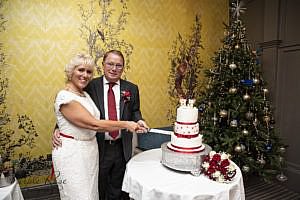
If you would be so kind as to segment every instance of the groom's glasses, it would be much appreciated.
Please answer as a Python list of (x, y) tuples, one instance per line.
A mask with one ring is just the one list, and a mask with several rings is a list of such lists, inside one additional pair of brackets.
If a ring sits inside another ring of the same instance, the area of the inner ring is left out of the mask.
[(109, 62), (108, 63), (104, 63), (108, 68), (113, 69), (111, 68), (116, 67), (117, 70), (122, 70), (123, 69), (123, 65), (121, 64), (116, 63), (118, 64), (110, 62)]

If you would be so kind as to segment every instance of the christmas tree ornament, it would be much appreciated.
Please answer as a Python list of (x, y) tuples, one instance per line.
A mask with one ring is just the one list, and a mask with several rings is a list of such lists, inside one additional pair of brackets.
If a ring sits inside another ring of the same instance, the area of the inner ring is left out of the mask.
[(244, 96), (243, 94), (243, 100), (247, 101), (250, 100), (251, 97), (250, 96), (247, 92)]
[(260, 82), (260, 80), (256, 77), (253, 79), (253, 83), (256, 85), (258, 85)]
[(219, 115), (223, 118), (227, 117), (228, 113), (226, 110), (222, 109), (221, 111), (220, 109)]
[(235, 47), (235, 49), (239, 49), (240, 48), (239, 44), (236, 44)]
[(237, 88), (233, 87), (229, 88), (229, 93), (232, 94), (236, 94), (237, 92)]
[(282, 147), (279, 148), (279, 152), (282, 154), (284, 154), (286, 152), (286, 148), (282, 146)]
[(244, 129), (243, 128), (242, 133), (244, 136), (248, 136), (249, 135), (249, 131), (246, 129)]
[(241, 146), (241, 151), (243, 151), (243, 153), (246, 149), (246, 146), (243, 144), (239, 145)]
[(244, 165), (242, 168), (242, 171), (246, 173), (248, 173), (250, 171), (250, 167), (248, 165)]
[(231, 121), (230, 124), (231, 127), (237, 127), (238, 123), (236, 119), (235, 119)]
[(245, 115), (247, 120), (251, 120), (254, 116), (254, 113), (250, 111), (248, 111)]
[(253, 85), (253, 80), (251, 79), (244, 79), (240, 81), (244, 86), (248, 86), (249, 87)]
[(264, 121), (267, 123), (269, 123), (270, 120), (270, 116), (267, 115), (263, 117)]
[(253, 122), (253, 124), (256, 128), (259, 122), (257, 118), (255, 118)]
[(268, 139), (267, 142), (265, 146), (267, 152), (270, 152), (272, 149), (272, 144)]
[(231, 63), (229, 66), (230, 69), (233, 70), (237, 68), (237, 65), (235, 63)]
[(266, 160), (265, 162), (263, 155), (258, 159), (258, 163), (262, 165), (265, 165), (266, 164)]
[(236, 145), (234, 149), (234, 151), (238, 153), (242, 152), (242, 147), (240, 145)]
[(284, 162), (284, 158), (281, 156), (279, 156), (279, 162), (282, 163)]

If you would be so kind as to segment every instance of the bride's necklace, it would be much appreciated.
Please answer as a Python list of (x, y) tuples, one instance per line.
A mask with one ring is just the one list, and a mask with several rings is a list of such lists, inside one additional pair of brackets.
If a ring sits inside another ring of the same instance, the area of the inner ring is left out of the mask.
[(85, 97), (85, 94), (81, 92), (75, 90), (68, 86), (65, 87), (66, 90), (71, 92), (81, 97)]

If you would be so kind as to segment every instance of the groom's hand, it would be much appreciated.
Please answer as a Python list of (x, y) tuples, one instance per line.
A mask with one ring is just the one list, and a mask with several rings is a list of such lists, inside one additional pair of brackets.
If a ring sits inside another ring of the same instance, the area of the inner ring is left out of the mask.
[(137, 124), (143, 128), (140, 132), (137, 133), (147, 133), (150, 129), (146, 123), (145, 121), (141, 120), (140, 120), (136, 123), (139, 123)]

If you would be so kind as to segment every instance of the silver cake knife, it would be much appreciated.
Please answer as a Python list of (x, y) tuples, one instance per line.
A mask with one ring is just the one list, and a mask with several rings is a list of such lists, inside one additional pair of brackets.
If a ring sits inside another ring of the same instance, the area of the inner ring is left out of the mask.
[(161, 134), (167, 135), (171, 135), (172, 132), (173, 134), (173, 131), (170, 131), (158, 129), (151, 128), (148, 132), (156, 133)]

